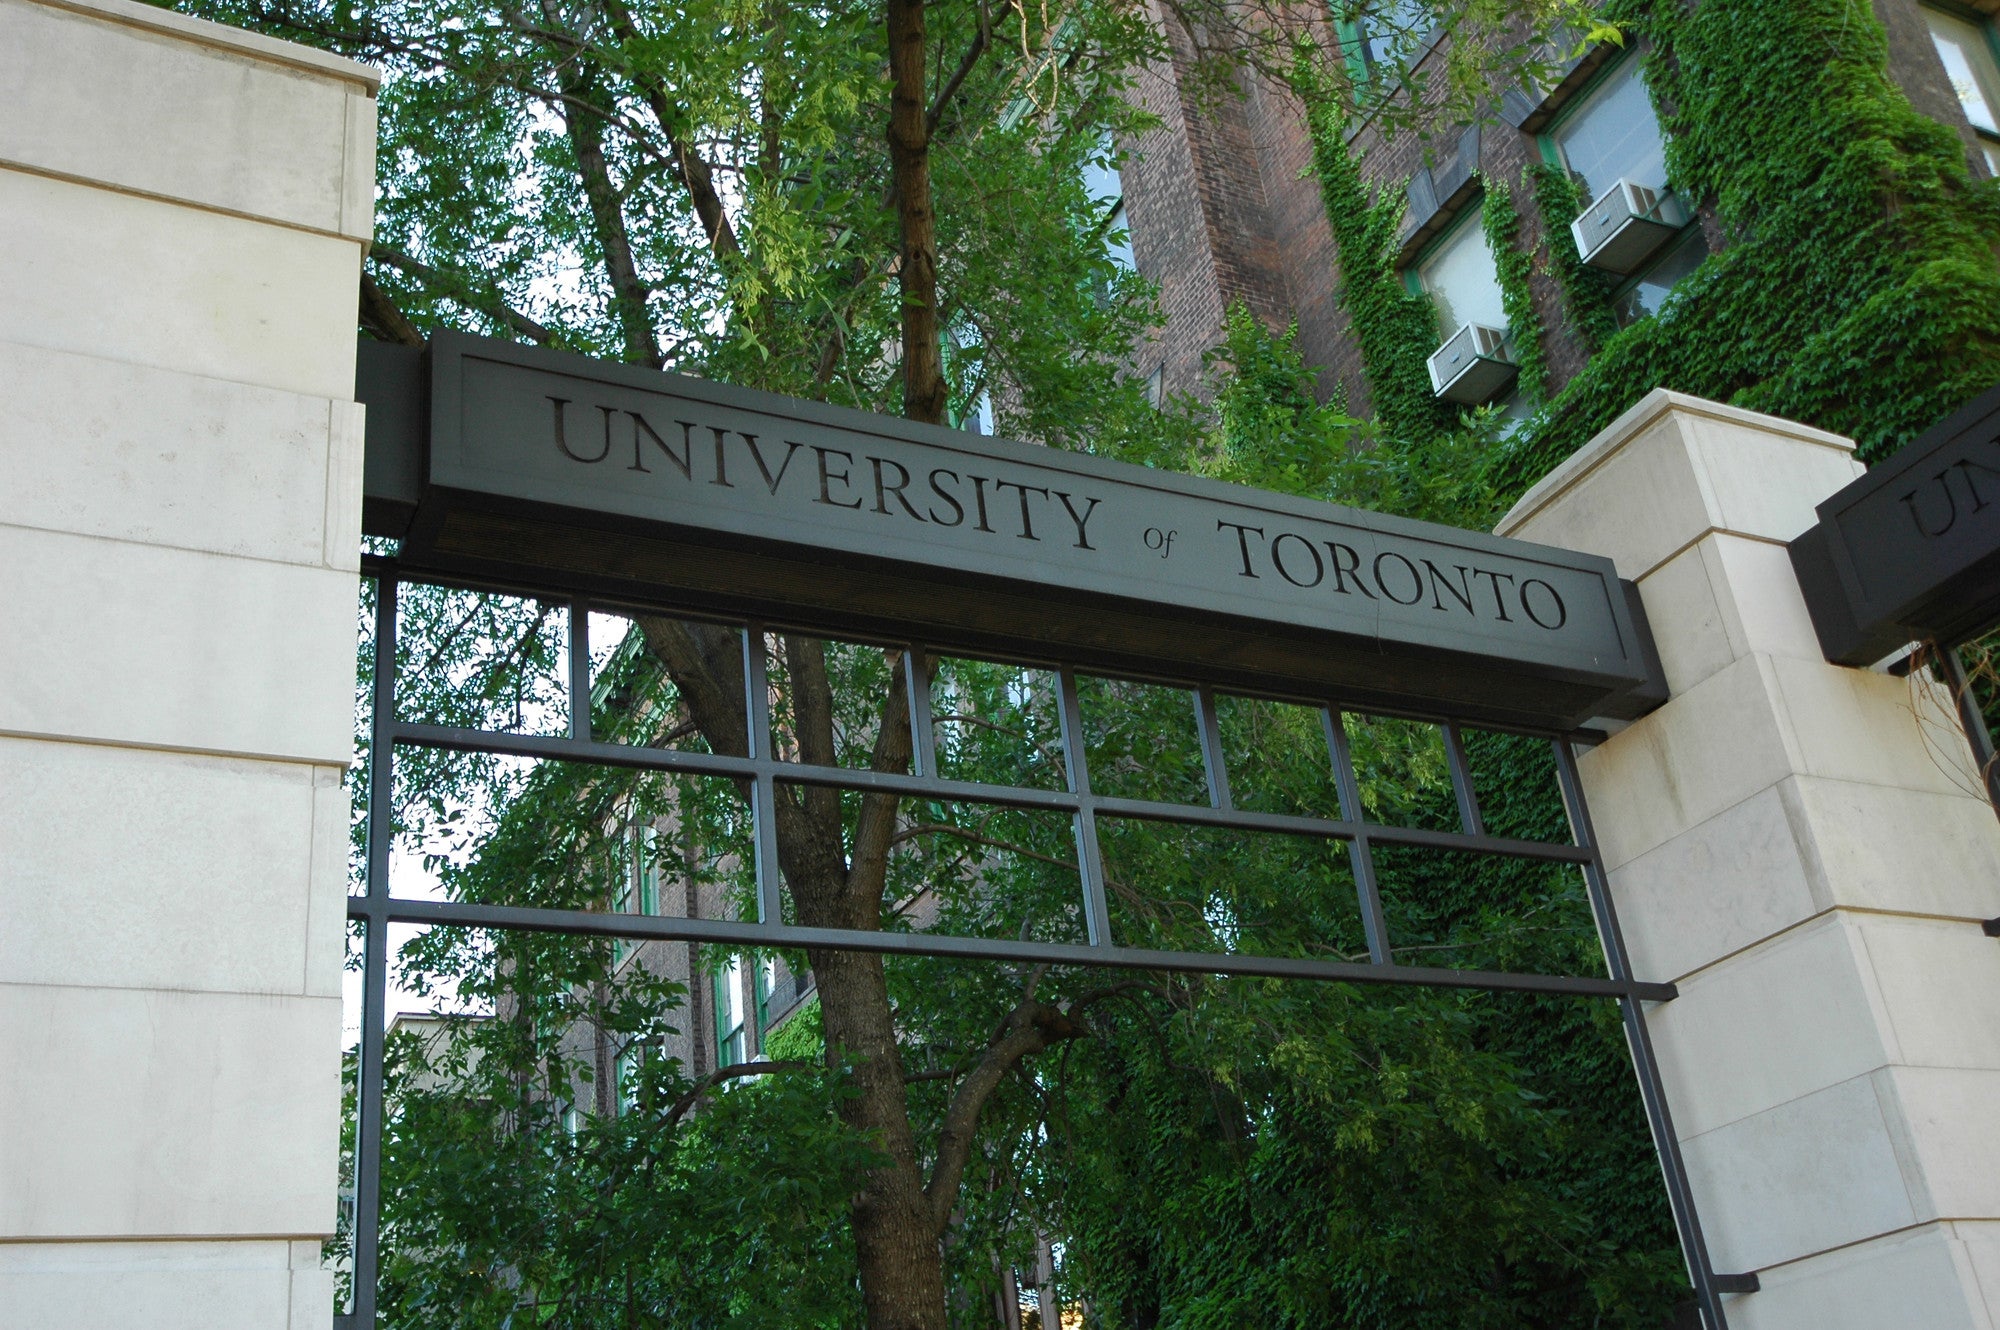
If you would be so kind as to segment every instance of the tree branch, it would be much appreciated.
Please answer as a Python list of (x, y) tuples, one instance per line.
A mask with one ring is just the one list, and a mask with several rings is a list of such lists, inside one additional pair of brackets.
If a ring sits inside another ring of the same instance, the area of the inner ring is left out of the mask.
[(359, 292), (359, 321), (366, 330), (384, 342), (419, 347), (425, 345), (425, 338), (394, 301), (372, 278), (364, 268), (360, 273)]
[(396, 249), (378, 242), (371, 249), (369, 258), (404, 272), (435, 288), (439, 294), (469, 310), (496, 318), (510, 328), (540, 345), (553, 345), (558, 338), (554, 331), (505, 304), (494, 295), (485, 300), (477, 299), (475, 283), (462, 275), (436, 268)]
[(676, 1100), (665, 1115), (665, 1122), (670, 1125), (678, 1122), (715, 1088), (731, 1080), (797, 1070), (810, 1070), (814, 1064), (798, 1060), (744, 1062), (720, 1068), (703, 1078)]
[(1087, 1029), (1060, 1006), (1028, 999), (1013, 1008), (996, 1037), (953, 1095), (939, 1136), (936, 1160), (925, 1192), (936, 1232), (943, 1233), (975, 1141), (978, 1119), (988, 1099), (1011, 1070), (1024, 1059), (1060, 1042), (1085, 1036)]
[[(658, 80), (641, 78), (628, 68), (624, 72), (637, 84), (667, 143), (668, 150), (717, 259), (731, 259), (741, 252), (738, 241), (714, 184), (711, 167), (687, 142), (677, 128), (682, 117), (675, 112)], [(626, 6), (619, 0), (607, 0), (604, 11), (620, 41), (629, 47), (638, 41), (637, 29)]]

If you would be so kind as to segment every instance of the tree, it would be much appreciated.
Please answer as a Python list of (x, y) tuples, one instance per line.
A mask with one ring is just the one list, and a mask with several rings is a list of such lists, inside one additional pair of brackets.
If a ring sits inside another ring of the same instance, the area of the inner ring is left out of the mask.
[[(1122, 92), (1133, 68), (1165, 54), (1163, 34), (1139, 6), (1103, 0), (1058, 8), (912, 0), (812, 5), (726, 0), (644, 8), (627, 3), (214, 0), (187, 8), (386, 64), (377, 241), (360, 295), (364, 326), (395, 341), (447, 323), (946, 424), (988, 395), (1009, 431), (1053, 445), (1156, 458), (1190, 455), (1188, 421), (1154, 413), (1122, 367), (1152, 318), (1143, 283), (1111, 263), (1079, 167), (1142, 121)], [(1032, 975), (990, 982), (960, 1024), (985, 1027), (967, 1064), (923, 1086), (940, 1101), (913, 1109), (905, 1043), (879, 956), (812, 953), (840, 1121), (871, 1150), (847, 1208), (860, 1287), (871, 1328), (942, 1327), (948, 1314), (946, 1238), (981, 1159), (978, 1124), (1028, 1060), (1079, 1037), (1092, 993)], [(776, 806), (780, 859), (801, 924), (881, 928), (894, 865), (909, 828), (893, 797), (782, 789)], [(648, 617), (639, 626), (691, 724), (718, 753), (743, 751), (742, 660), (733, 634), (698, 624)], [(932, 669), (932, 662), (840, 655), (795, 634), (776, 645), (797, 744), (808, 761), (834, 761), (840, 678), (869, 670)], [(1222, 82), (1244, 71), (1290, 68), (1301, 27), (1274, 11), (1190, 2), (1173, 7)], [(872, 734), (866, 765), (889, 772), (909, 764), (904, 693), (891, 687), (878, 710), (847, 731)], [(1474, 5), (1460, 22), (1545, 27), (1569, 4)], [(520, 646), (513, 674), (548, 646), (538, 618), (484, 638)], [(455, 815), (448, 781), (432, 792), (435, 820)], [(969, 829), (944, 818), (927, 834), (964, 841)]]

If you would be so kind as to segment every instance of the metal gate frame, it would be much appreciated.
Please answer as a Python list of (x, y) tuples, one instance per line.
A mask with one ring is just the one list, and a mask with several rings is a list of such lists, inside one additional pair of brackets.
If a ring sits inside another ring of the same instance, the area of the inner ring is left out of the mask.
[[(937, 774), (929, 689), (905, 666), (914, 752), (907, 775), (787, 762), (772, 752), (763, 634), (779, 624), (734, 621), (742, 632), (749, 752), (745, 758), (599, 742), (591, 733), (588, 613), (686, 613), (681, 607), (428, 574), (370, 554), (360, 572), (377, 585), (365, 894), (347, 899), (347, 919), (363, 924), (363, 992), (357, 1096), (352, 1312), (335, 1320), (345, 1330), (373, 1330), (378, 1323), (380, 1180), (390, 924), (449, 925), (630, 939), (856, 951), (1082, 966), (1600, 997), (1618, 1000), (1644, 1110), (1696, 1297), (1708, 1330), (1728, 1330), (1721, 1294), (1756, 1290), (1756, 1275), (1717, 1274), (1710, 1262), (1641, 1003), (1671, 1001), (1676, 988), (1634, 978), (1576, 769), (1574, 747), (1602, 736), (1488, 726), (1549, 741), (1575, 845), (1498, 838), (1486, 832), (1455, 719), (1409, 715), (1440, 727), (1462, 827), (1458, 833), (1366, 821), (1338, 702), (1283, 693), (1254, 695), (1319, 707), (1342, 815), (1337, 819), (1246, 811), (1234, 806), (1222, 757), (1213, 688), (1169, 675), (1158, 681), (1192, 691), (1208, 786), (1208, 806), (1136, 800), (1092, 793), (1072, 665), (1045, 659), (1017, 658), (1054, 674), (1068, 788), (1056, 791), (944, 779)], [(640, 770), (736, 778), (750, 785), (758, 919), (731, 921), (398, 898), (389, 893), (395, 749), (400, 745), (570, 761)], [(1075, 826), (1087, 943), (1073, 944), (806, 927), (782, 923), (774, 801), (778, 782), (1069, 813)], [(1346, 843), (1371, 959), (1346, 962), (1121, 947), (1111, 939), (1096, 819), (1101, 815), (1182, 825), (1283, 833)], [(1607, 978), (1398, 965), (1392, 957), (1370, 848), (1375, 844), (1428, 847), (1580, 867), (1607, 965)], [(567, 737), (530, 736), (402, 721), (395, 716), (399, 588), (406, 581), (566, 604), (570, 618), (566, 686), (571, 722)], [(910, 662), (951, 643), (896, 642)]]

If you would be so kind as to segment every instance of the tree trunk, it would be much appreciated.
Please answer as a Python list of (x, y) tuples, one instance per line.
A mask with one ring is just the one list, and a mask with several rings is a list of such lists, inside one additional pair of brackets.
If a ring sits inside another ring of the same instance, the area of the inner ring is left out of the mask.
[(904, 416), (935, 425), (945, 423), (947, 405), (938, 310), (936, 227), (929, 158), (930, 138), (926, 75), (927, 40), (924, 0), (886, 0), (892, 94), (888, 141), (901, 242), (898, 273), (902, 297)]

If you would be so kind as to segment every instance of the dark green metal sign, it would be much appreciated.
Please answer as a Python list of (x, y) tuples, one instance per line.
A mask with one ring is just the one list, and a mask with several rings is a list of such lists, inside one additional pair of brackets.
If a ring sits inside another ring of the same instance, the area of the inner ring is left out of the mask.
[(1966, 405), (1817, 507), (1820, 522), (1791, 543), (1791, 554), (1825, 655), (1837, 664), (1868, 666), (1914, 639), (1954, 644), (2000, 621), (2000, 387)]
[(358, 396), (369, 405), (368, 527), (403, 537), (410, 566), (516, 578), (733, 615), (756, 614), (818, 630), (897, 639), (910, 635), (1018, 656), (1050, 651), (1139, 674), (1192, 665), (1250, 685), (1545, 725), (1638, 714), (1664, 697), (1635, 598), (1604, 559), (1027, 445), (485, 339), (441, 334), (424, 354), (364, 343)]

